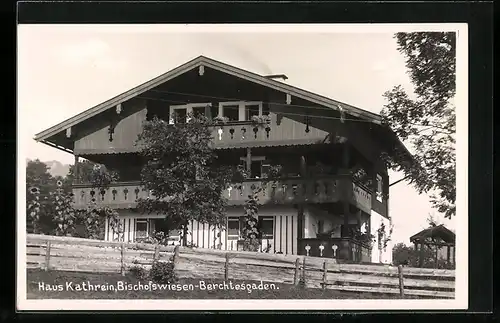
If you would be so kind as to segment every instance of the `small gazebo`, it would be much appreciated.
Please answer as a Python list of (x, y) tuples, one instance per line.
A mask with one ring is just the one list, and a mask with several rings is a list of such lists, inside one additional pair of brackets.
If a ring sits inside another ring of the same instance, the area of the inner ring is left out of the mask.
[(410, 237), (410, 242), (415, 245), (415, 249), (419, 254), (419, 267), (423, 267), (424, 259), (424, 248), (429, 247), (435, 250), (434, 267), (438, 267), (438, 260), (446, 260), (446, 264), (450, 267), (455, 267), (455, 233), (454, 233), (441, 224), (427, 228)]

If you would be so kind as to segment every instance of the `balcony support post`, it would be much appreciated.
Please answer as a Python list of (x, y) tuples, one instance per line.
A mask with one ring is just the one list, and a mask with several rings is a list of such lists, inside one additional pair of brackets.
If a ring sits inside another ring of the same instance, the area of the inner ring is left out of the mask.
[(304, 156), (301, 156), (300, 159), (300, 173), (301, 177), (306, 177), (307, 173), (307, 165), (306, 160)]
[(79, 157), (78, 155), (74, 155), (75, 160), (74, 165), (74, 180), (73, 180), (75, 184), (76, 184), (80, 183), (79, 174)]
[(251, 172), (251, 162), (252, 160), (251, 149), (249, 146), (246, 151), (246, 168), (249, 173)]
[(342, 152), (342, 165), (344, 176), (341, 180), (341, 184), (340, 187), (342, 191), (341, 193), (342, 199), (344, 218), (344, 231), (342, 234), (343, 237), (350, 237), (350, 233), (348, 227), (349, 227), (350, 209), (350, 197), (352, 193), (352, 187), (349, 169), (349, 161), (350, 157), (349, 152), (349, 145), (347, 141), (344, 145)]
[(297, 235), (298, 239), (303, 239), (304, 237), (304, 204), (299, 204), (297, 210), (298, 208), (298, 223), (297, 227), (298, 233)]

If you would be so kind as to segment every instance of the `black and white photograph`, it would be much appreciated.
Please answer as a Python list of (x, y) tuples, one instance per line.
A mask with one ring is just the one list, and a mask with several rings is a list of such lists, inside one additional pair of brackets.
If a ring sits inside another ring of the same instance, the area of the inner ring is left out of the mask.
[(467, 24), (315, 24), (107, 25), (18, 24), (18, 124), (17, 307), (22, 310), (317, 310), (466, 309), (468, 301), (467, 122), (468, 105)]

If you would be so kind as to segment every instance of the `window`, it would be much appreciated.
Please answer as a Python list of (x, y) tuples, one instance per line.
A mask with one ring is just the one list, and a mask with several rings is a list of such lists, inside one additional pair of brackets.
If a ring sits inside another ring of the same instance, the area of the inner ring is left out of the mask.
[(258, 160), (253, 160), (255, 161), (251, 161), (251, 168), (250, 177), (253, 178), (262, 178), (262, 161)]
[(262, 106), (262, 114), (263, 116), (268, 115), (269, 115), (270, 109), (269, 110), (269, 105), (268, 103), (264, 103)]
[(168, 240), (176, 240), (176, 241), (180, 240), (180, 236), (181, 234), (180, 230), (171, 230), (169, 231)]
[(136, 222), (135, 230), (136, 232), (136, 238), (146, 238), (148, 235), (149, 224), (147, 219), (137, 219)]
[(267, 104), (264, 110), (262, 102), (238, 101), (236, 102), (220, 102), (221, 109), (223, 117), (227, 117), (229, 121), (250, 121), (253, 116), (260, 116), (269, 114), (269, 108)]
[(228, 121), (239, 121), (239, 105), (223, 105), (222, 108), (222, 116), (228, 118)]
[(273, 239), (274, 237), (273, 233), (274, 225), (274, 217), (268, 216), (264, 217), (259, 217), (259, 224), (260, 230), (262, 237), (262, 239)]
[(251, 104), (253, 105), (246, 105), (245, 108), (246, 116), (246, 120), (252, 120), (252, 117), (261, 115), (260, 106), (261, 105), (255, 105)]
[[(267, 173), (269, 169), (270, 165), (268, 165), (265, 161), (265, 157), (261, 156), (252, 156), (251, 158), (250, 173), (250, 178), (255, 178), (257, 179), (267, 177)], [(240, 163), (246, 170), (246, 157), (241, 157), (240, 159)]]
[(323, 220), (319, 220), (317, 223), (318, 233), (324, 233), (324, 222)]
[(261, 172), (262, 178), (267, 178), (269, 175), (271, 165), (263, 161), (261, 167)]
[(379, 202), (382, 202), (383, 190), (383, 180), (381, 175), (377, 174), (377, 184), (376, 193), (376, 197)]
[(150, 221), (149, 229), (152, 233), (152, 231), (159, 233), (157, 232), (162, 232), (167, 233), (168, 231), (168, 240), (176, 240), (176, 241), (180, 240), (180, 236), (181, 234), (180, 230), (176, 229), (177, 230), (170, 230), (165, 219), (153, 219), (151, 220)]
[(178, 108), (174, 108), (170, 109), (172, 110), (170, 122), (171, 124), (178, 123), (186, 123), (187, 121), (187, 108), (185, 107), (180, 107)]
[(190, 103), (192, 104), (178, 105), (174, 105), (170, 106), (170, 117), (169, 124), (180, 123), (184, 123), (188, 122), (188, 115), (195, 114), (200, 114), (204, 115), (208, 112), (212, 113), (212, 111), (216, 111), (217, 114), (218, 108), (207, 108), (212, 104), (208, 103)]
[(241, 225), (240, 222), (241, 222), (239, 217), (228, 217), (227, 222), (228, 220), (227, 230), (228, 240), (238, 240), (240, 237), (240, 229)]
[(205, 105), (207, 106), (195, 106), (192, 108), (194, 117), (195, 116), (205, 116), (209, 119), (211, 119), (215, 118), (218, 114), (218, 107), (210, 104)]

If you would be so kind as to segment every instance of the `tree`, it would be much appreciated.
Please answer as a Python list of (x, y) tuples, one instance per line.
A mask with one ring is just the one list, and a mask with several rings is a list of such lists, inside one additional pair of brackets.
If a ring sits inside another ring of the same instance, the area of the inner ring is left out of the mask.
[(141, 172), (142, 185), (150, 192), (149, 197), (138, 200), (138, 208), (145, 213), (155, 213), (165, 215), (164, 233), (168, 235), (168, 230), (181, 229), (184, 238), (189, 222), (193, 220), (219, 227), (225, 227), (225, 215), (226, 201), (222, 193), (234, 179), (237, 172), (235, 167), (223, 165), (217, 162), (217, 157), (212, 145), (211, 121), (201, 116), (189, 115), (187, 123), (171, 125), (156, 117), (149, 121), (145, 122), (143, 130), (138, 139), (140, 146), (140, 153), (146, 160)]
[(37, 159), (35, 160), (28, 160), (26, 168), (26, 200), (27, 204), (26, 213), (27, 229), (36, 233), (50, 233), (54, 232), (55, 228), (51, 214), (53, 207), (50, 193), (54, 191), (56, 187), (56, 179), (48, 172), (49, 168), (46, 164)]
[(456, 70), (455, 56), (456, 46), (456, 37), (454, 32), (413, 32), (411, 33), (397, 33), (395, 37), (398, 45), (398, 49), (405, 57), (410, 79), (414, 87), (414, 95), (413, 99), (400, 85), (383, 94), (388, 102), (382, 111), (382, 115), (387, 123), (395, 132), (401, 140), (411, 143), (415, 151), (414, 155), (415, 163), (411, 164), (399, 163), (395, 160), (390, 160), (389, 164), (394, 170), (403, 171), (406, 177), (417, 189), (421, 193), (430, 193), (431, 201), (433, 205), (439, 212), (443, 212), (448, 219), (456, 213), (455, 205), (456, 191), (455, 134), (456, 130), (454, 98), (456, 90), (455, 78)]
[[(38, 159), (33, 161), (28, 161), (26, 169), (27, 231), (36, 233), (54, 235), (66, 235), (98, 239), (104, 239), (104, 223), (106, 218), (112, 228), (119, 236), (122, 230), (117, 211), (109, 208), (98, 207), (95, 202), (91, 200), (86, 210), (75, 210), (72, 205), (72, 199), (71, 184), (73, 180), (73, 164), (70, 168), (69, 174), (65, 177), (52, 177), (48, 171), (49, 167)], [(117, 179), (116, 174), (108, 171), (99, 165), (91, 162), (84, 162), (83, 173), (87, 181), (91, 183), (93, 187), (100, 189), (106, 189), (110, 182)]]
[[(97, 185), (97, 186), (102, 185), (107, 186), (111, 181), (115, 181), (118, 179), (118, 175), (116, 171), (112, 171), (108, 170), (104, 166), (93, 162), (88, 160), (84, 160), (79, 163), (78, 174), (78, 178), (80, 182), (85, 183), (91, 183)], [(75, 165), (70, 165), (69, 171), (67, 176), (65, 177), (65, 181), (69, 184), (73, 183), (75, 179)], [(99, 183), (100, 180), (103, 183)]]
[[(403, 265), (413, 267), (419, 267), (419, 263), (420, 255), (418, 250), (417, 252), (413, 246), (407, 246), (403, 243), (399, 243), (394, 246), (392, 251), (393, 253), (393, 261), (394, 265)], [(423, 257), (423, 263), (422, 267), (427, 268), (434, 268), (435, 253), (430, 247), (425, 247)]]

